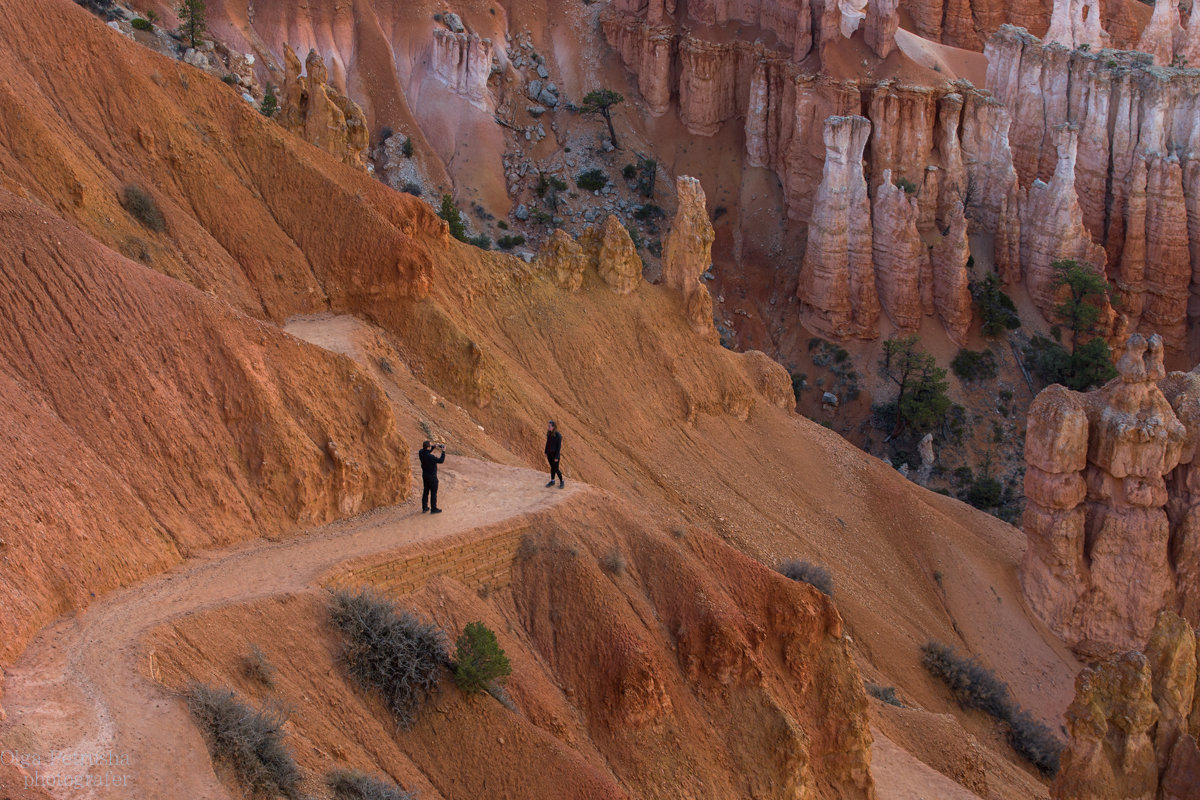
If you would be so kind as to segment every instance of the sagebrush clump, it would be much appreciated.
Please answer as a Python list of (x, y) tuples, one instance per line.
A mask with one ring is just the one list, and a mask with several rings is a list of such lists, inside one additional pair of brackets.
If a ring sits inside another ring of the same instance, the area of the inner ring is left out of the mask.
[(982, 710), (1005, 725), (1009, 743), (1017, 753), (1028, 760), (1045, 775), (1053, 777), (1059, 769), (1059, 756), (1064, 746), (1050, 730), (1012, 700), (1007, 685), (990, 670), (980, 664), (973, 658), (960, 655), (950, 646), (931, 640), (922, 647), (922, 663), (929, 672), (946, 684), (962, 707)]
[(380, 692), (388, 708), (402, 727), (411, 728), (421, 708), (438, 689), (444, 669), (449, 666), (447, 637), (442, 629), (364, 588), (358, 592), (340, 591), (334, 594), (331, 612), (332, 623), (343, 634), (342, 658), (349, 672), (362, 687)]
[(778, 569), (780, 573), (792, 580), (807, 583), (828, 596), (833, 597), (833, 579), (828, 569), (805, 560), (792, 560), (781, 563)]
[(864, 681), (864, 687), (867, 693), (883, 702), (896, 707), (904, 708), (904, 706), (897, 696), (895, 687), (876, 684), (870, 681)]
[(601, 567), (605, 572), (616, 575), (624, 574), (628, 565), (626, 560), (620, 549), (614, 547), (608, 551), (600, 558), (599, 563)]
[(457, 640), (454, 668), (454, 679), (459, 688), (468, 693), (477, 693), (486, 691), (495, 683), (511, 674), (511, 665), (504, 651), (500, 646), (494, 633), (481, 622), (472, 622), (466, 626), (463, 633)]
[(164, 231), (166, 226), (165, 219), (155, 200), (147, 191), (137, 184), (128, 184), (123, 187), (120, 198), (120, 202), (123, 208), (146, 228), (157, 233)]
[(402, 787), (391, 781), (377, 778), (357, 770), (338, 769), (331, 772), (326, 776), (325, 782), (335, 800), (417, 800), (417, 795), (404, 791)]
[(301, 773), (284, 741), (283, 727), (289, 715), (281, 706), (270, 704), (257, 710), (238, 699), (234, 692), (193, 683), (187, 693), (189, 710), (206, 739), (213, 759), (228, 765), (253, 796), (300, 798)]
[(275, 676), (277, 669), (269, 660), (257, 644), (251, 644), (248, 652), (241, 658), (241, 670), (245, 676), (268, 688), (273, 688), (275, 684)]

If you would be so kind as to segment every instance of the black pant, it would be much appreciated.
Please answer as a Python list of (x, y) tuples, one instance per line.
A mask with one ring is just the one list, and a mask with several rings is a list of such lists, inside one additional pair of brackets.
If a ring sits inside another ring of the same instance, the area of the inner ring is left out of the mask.
[(423, 483), (422, 506), (423, 510), (437, 510), (437, 497), (439, 481), (437, 477), (423, 477)]
[(547, 456), (550, 467), (550, 477), (551, 481), (555, 480), (556, 475), (559, 481), (563, 483), (563, 478), (559, 464), (559, 457), (555, 456)]

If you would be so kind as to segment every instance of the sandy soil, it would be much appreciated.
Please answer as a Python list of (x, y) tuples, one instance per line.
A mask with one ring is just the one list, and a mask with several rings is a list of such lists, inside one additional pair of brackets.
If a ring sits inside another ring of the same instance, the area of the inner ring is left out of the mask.
[(876, 786), (879, 800), (971, 800), (979, 800), (979, 796), (965, 789), (915, 758), (893, 742), (877, 729), (873, 728), (872, 771), (876, 779)]
[(82, 756), (114, 754), (123, 764), (86, 770), (61, 758), (37, 771), (52, 782), (110, 771), (130, 784), (87, 789), (69, 788), (52, 792), (53, 796), (79, 798), (228, 798), (228, 793), (215, 775), (205, 745), (182, 703), (139, 674), (139, 661), (148, 657), (141, 643), (145, 635), (162, 624), (203, 611), (260, 598), (295, 593), (317, 584), (319, 577), (342, 562), (506, 521), (560, 503), (587, 491), (576, 483), (562, 491), (545, 489), (540, 473), (450, 456), (443, 470), (441, 498), (447, 512), (437, 517), (422, 515), (413, 501), (317, 529), (308, 536), (280, 543), (258, 542), (190, 561), (159, 577), (109, 596), (81, 614), (69, 616), (46, 628), (8, 672), (6, 703), (8, 718), (0, 729), (6, 747), (46, 759), (52, 751)]

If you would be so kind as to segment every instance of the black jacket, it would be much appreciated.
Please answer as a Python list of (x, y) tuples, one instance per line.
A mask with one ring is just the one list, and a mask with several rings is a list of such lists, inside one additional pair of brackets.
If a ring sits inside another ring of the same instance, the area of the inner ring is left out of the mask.
[(428, 450), (422, 449), (419, 453), (419, 458), (421, 465), (423, 478), (428, 479), (437, 479), (437, 465), (444, 462), (446, 455), (444, 449), (439, 456), (435, 456), (432, 449)]
[(560, 432), (556, 430), (548, 433), (545, 448), (545, 453), (548, 458), (557, 460), (560, 456), (562, 441), (562, 436)]

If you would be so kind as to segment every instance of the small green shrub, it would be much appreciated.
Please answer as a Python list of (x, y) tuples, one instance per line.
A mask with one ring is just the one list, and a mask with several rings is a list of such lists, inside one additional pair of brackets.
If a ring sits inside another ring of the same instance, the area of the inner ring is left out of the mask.
[(468, 693), (477, 693), (486, 691), (489, 686), (511, 674), (511, 666), (508, 659), (492, 631), (481, 622), (472, 622), (466, 626), (463, 633), (456, 642), (456, 653), (454, 667), (454, 679), (459, 688)]
[(527, 239), (522, 235), (519, 234), (515, 235), (509, 235), (501, 236), (497, 241), (498, 246), (504, 250), (510, 250), (525, 243)]
[(650, 221), (658, 219), (665, 218), (666, 214), (664, 210), (659, 206), (655, 204), (643, 204), (636, 209), (633, 214), (634, 218), (640, 221)]
[(465, 240), (470, 244), (484, 250), (490, 250), (492, 242), (490, 238), (486, 234), (482, 234), (473, 237), (469, 237)]
[(258, 710), (240, 701), (232, 691), (216, 689), (200, 684), (191, 684), (187, 693), (189, 710), (207, 741), (212, 758), (228, 765), (253, 796), (300, 798), (301, 775), (291, 753), (284, 743), (283, 727), (287, 719), (287, 713), (277, 705), (270, 705)]
[(997, 507), (1000, 503), (1003, 487), (997, 479), (990, 477), (983, 477), (973, 482), (967, 491), (963, 499), (974, 507), (983, 510)]
[(592, 169), (580, 173), (576, 178), (576, 183), (579, 188), (588, 191), (597, 191), (606, 187), (608, 183), (608, 179), (601, 169)]
[(414, 146), (410, 137), (406, 137), (401, 149), (402, 155), (406, 158), (412, 158), (414, 153)]
[(549, 191), (565, 191), (568, 187), (567, 183), (556, 176), (544, 174), (539, 175), (539, 179), (535, 187), (535, 192), (538, 197), (544, 197)]
[(417, 795), (405, 791), (393, 781), (376, 778), (360, 771), (339, 769), (327, 774), (325, 782), (335, 800), (417, 800)]
[(826, 595), (832, 597), (833, 593), (833, 580), (831, 574), (825, 567), (814, 564), (805, 560), (791, 560), (781, 563), (777, 570), (786, 577), (795, 581), (807, 583)]
[(894, 181), (895, 186), (903, 190), (906, 194), (913, 195), (917, 194), (919, 186), (916, 183), (903, 177), (897, 177)]
[(391, 602), (364, 588), (356, 593), (341, 591), (334, 593), (330, 619), (343, 636), (342, 659), (351, 675), (364, 688), (379, 691), (390, 711), (402, 727), (410, 728), (421, 708), (438, 689), (444, 667), (449, 665), (446, 636), (440, 628), (408, 611), (401, 611)]
[(798, 404), (800, 400), (802, 391), (806, 388), (807, 378), (807, 373), (794, 373), (791, 377), (791, 382), (795, 399)]
[(638, 168), (633, 164), (626, 164), (622, 170), (622, 177), (627, 181), (633, 180), (638, 175)]
[(142, 31), (149, 31), (153, 30), (153, 23), (146, 19), (138, 17), (131, 20), (131, 25), (134, 29)]
[(1021, 324), (1015, 305), (1009, 296), (1002, 291), (999, 277), (994, 273), (989, 273), (982, 281), (971, 285), (971, 294), (980, 312), (982, 334), (986, 337), (993, 338), (1001, 336), (1007, 331), (1019, 328)]
[(165, 219), (155, 200), (147, 191), (137, 184), (128, 184), (123, 187), (120, 198), (120, 203), (125, 210), (145, 227), (154, 232), (160, 233), (166, 229)]
[(237, 77), (232, 74), (226, 74), (222, 76), (221, 80), (228, 85), (237, 85), (238, 81)]
[(995, 356), (990, 350), (974, 351), (965, 348), (959, 350), (951, 363), (951, 368), (956, 376), (965, 381), (989, 380), (996, 377), (997, 371)]

